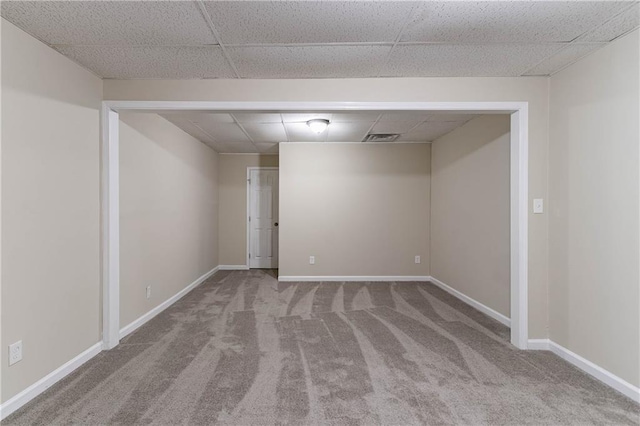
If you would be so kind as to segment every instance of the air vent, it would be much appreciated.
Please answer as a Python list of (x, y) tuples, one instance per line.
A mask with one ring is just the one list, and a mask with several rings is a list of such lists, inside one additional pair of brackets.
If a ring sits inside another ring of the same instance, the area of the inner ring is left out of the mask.
[(400, 135), (398, 134), (368, 134), (363, 141), (364, 142), (392, 142), (396, 140)]

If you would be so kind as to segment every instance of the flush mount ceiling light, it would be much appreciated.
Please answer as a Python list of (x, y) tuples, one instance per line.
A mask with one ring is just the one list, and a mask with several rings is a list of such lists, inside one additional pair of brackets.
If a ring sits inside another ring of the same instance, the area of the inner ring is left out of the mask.
[(319, 134), (325, 131), (330, 123), (329, 120), (323, 119), (314, 119), (307, 121), (307, 124), (312, 131), (318, 134)]

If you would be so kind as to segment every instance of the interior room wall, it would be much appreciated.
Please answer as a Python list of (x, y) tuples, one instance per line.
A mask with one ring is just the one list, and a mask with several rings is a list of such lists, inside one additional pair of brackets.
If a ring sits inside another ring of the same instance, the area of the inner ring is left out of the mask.
[(549, 245), (550, 283), (550, 336), (552, 340), (629, 382), (636, 387), (640, 385), (640, 353), (639, 190), (640, 103), (639, 94), (640, 56), (639, 31), (636, 30), (551, 77), (550, 106), (550, 198), (548, 208), (550, 219)]
[(431, 275), (445, 284), (504, 315), (510, 318), (510, 115), (485, 115), (474, 119), (433, 142), (431, 156), (431, 234), (430, 247), (431, 255)]
[[(549, 81), (548, 77), (475, 78), (419, 78), (351, 79), (213, 80), (104, 80), (105, 99), (116, 100), (201, 101), (319, 101), (336, 102), (382, 101), (411, 102), (470, 102), (474, 101), (493, 102), (527, 102), (529, 115), (529, 203), (534, 198), (547, 198), (548, 134), (549, 111), (548, 107)], [(529, 233), (528, 295), (529, 309), (529, 339), (548, 338), (548, 214), (534, 215), (530, 210), (528, 223)]]
[[(2, 333), (1, 349), (2, 402), (6, 401), (101, 340), (100, 303), (100, 108), (103, 81), (3, 19), (1, 36), (2, 60), (2, 161), (1, 165), (2, 227)], [(23, 344), (23, 360), (9, 367), (7, 346), (20, 340)]]
[[(280, 231), (279, 276), (429, 276), (429, 230), (430, 144), (297, 143), (280, 143)], [(414, 256), (421, 256), (421, 264), (414, 264)], [(309, 256), (315, 256), (315, 264), (309, 264)]]
[[(218, 155), (215, 151), (156, 114), (123, 112), (120, 116), (120, 256), (121, 263), (120, 290), (120, 326), (124, 327), (176, 294), (218, 265)], [(151, 298), (146, 297), (146, 286), (151, 286)]]
[(219, 160), (219, 265), (246, 266), (247, 238), (246, 223), (247, 211), (247, 167), (277, 167), (279, 159), (277, 155), (243, 154), (220, 154)]

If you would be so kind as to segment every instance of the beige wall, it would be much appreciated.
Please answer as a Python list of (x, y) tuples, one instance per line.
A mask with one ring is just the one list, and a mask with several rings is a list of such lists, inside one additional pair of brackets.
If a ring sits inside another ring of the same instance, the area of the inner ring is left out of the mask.
[(431, 228), (431, 275), (439, 280), (470, 297), (508, 317), (510, 313), (510, 118), (506, 115), (485, 115), (470, 121), (459, 128), (432, 143)]
[[(194, 80), (187, 81), (171, 80), (104, 80), (105, 99), (120, 100), (190, 100), (213, 101), (427, 101), (433, 102), (462, 101), (526, 101), (529, 106), (529, 199), (547, 197), (548, 129), (548, 87), (549, 79), (544, 77), (524, 78), (423, 78), (276, 80)], [(529, 338), (548, 338), (548, 267), (548, 215), (534, 215), (529, 212), (529, 263), (528, 268), (529, 298)]]
[(278, 155), (240, 154), (220, 154), (219, 159), (219, 256), (219, 265), (246, 265), (247, 240), (246, 229), (247, 205), (246, 201), (247, 173), (247, 167), (278, 167)]
[[(120, 253), (121, 266), (120, 287), (120, 326), (124, 327), (175, 294), (218, 265), (218, 153), (156, 114), (133, 113), (121, 113), (120, 138)], [(145, 298), (147, 285), (152, 286), (150, 299)]]
[[(280, 145), (280, 228), (279, 275), (285, 276), (425, 276), (429, 274), (429, 258), (428, 231), (430, 174), (430, 144), (302, 143), (288, 143)], [(414, 264), (415, 255), (421, 255), (422, 264)], [(315, 256), (315, 265), (308, 264), (310, 255)]]
[(636, 386), (640, 385), (640, 357), (639, 188), (640, 104), (639, 93), (640, 57), (639, 32), (635, 31), (551, 77), (550, 182), (550, 197), (548, 209), (550, 217), (550, 335), (551, 339), (626, 380)]
[[(7, 400), (60, 366), (100, 341), (100, 189), (99, 112), (102, 95), (101, 80), (9, 23), (3, 20), (1, 37), (2, 49), (2, 189), (2, 325), (1, 357), (2, 401)], [(19, 340), (23, 341), (23, 360), (9, 368), (7, 346)]]

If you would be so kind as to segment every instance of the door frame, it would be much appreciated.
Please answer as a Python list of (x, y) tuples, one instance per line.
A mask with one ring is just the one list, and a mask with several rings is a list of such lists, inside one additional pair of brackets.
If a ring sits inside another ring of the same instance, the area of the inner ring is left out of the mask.
[[(250, 175), (251, 171), (256, 170), (274, 170), (278, 171), (278, 178), (279, 176), (279, 167), (271, 167), (251, 166), (247, 166), (247, 181), (246, 208), (246, 244), (246, 263), (247, 269), (251, 269), (250, 262), (250, 256), (249, 258), (251, 238), (250, 233), (250, 223), (249, 218), (251, 210), (250, 184)], [(279, 261), (279, 255), (278, 257), (278, 263)], [(278, 191), (279, 193), (279, 186)]]
[(101, 192), (102, 248), (102, 285), (103, 293), (102, 304), (103, 342), (105, 350), (118, 346), (120, 338), (119, 309), (119, 212), (119, 118), (118, 111), (132, 111), (156, 113), (168, 110), (243, 111), (307, 111), (311, 110), (336, 111), (461, 111), (477, 113), (510, 114), (511, 119), (510, 138), (510, 271), (511, 343), (519, 349), (527, 349), (528, 331), (528, 207), (529, 203), (528, 148), (528, 102), (324, 102), (285, 101), (273, 102), (245, 101), (103, 101), (101, 114), (102, 158)]

